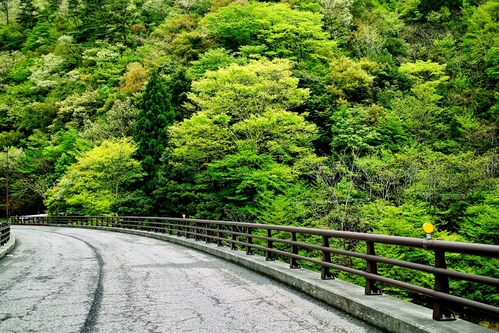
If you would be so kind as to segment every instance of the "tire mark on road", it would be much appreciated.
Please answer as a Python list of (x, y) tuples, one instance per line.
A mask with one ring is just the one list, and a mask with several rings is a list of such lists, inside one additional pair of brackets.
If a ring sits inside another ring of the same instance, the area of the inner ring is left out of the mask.
[(102, 257), (100, 253), (92, 244), (77, 237), (57, 232), (53, 232), (63, 236), (70, 237), (80, 241), (84, 243), (91, 248), (94, 253), (96, 259), (98, 263), (98, 272), (97, 285), (94, 291), (92, 299), (92, 303), (82, 328), (80, 331), (82, 333), (93, 332), (97, 319), (101, 305), (102, 298), (103, 294), (103, 270), (104, 262)]

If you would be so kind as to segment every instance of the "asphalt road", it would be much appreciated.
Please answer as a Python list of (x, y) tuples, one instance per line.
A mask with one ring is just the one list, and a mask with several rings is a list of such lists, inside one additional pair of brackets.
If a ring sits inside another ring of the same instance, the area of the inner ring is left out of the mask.
[(311, 333), (316, 332), (379, 332), (374, 329), (346, 315), (296, 292), (280, 284), (238, 266), (197, 251), (166, 242), (138, 236), (103, 231), (69, 228), (22, 226), (12, 226), (12, 232), (17, 240), (17, 248), (0, 261), (0, 332), (219, 332)]

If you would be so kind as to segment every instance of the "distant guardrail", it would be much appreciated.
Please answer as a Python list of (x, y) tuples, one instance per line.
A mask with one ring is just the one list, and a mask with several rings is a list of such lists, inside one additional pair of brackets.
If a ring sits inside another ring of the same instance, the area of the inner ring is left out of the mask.
[(2, 246), (8, 243), (10, 239), (10, 224), (6, 223), (0, 223), (0, 246)]
[[(100, 226), (135, 229), (184, 237), (230, 247), (235, 250), (243, 248), (249, 256), (256, 251), (263, 253), (267, 261), (275, 260), (276, 256), (288, 257), (291, 269), (301, 268), (297, 261), (306, 261), (321, 268), (321, 279), (335, 279), (331, 269), (338, 270), (357, 275), (365, 278), (365, 294), (374, 296), (383, 294), (376, 282), (384, 283), (431, 297), (433, 301), (433, 319), (441, 321), (446, 320), (456, 320), (451, 305), (456, 304), (499, 316), (499, 307), (463, 298), (449, 293), (449, 278), (467, 281), (499, 287), (499, 278), (471, 274), (448, 269), (446, 262), (446, 253), (455, 253), (494, 258), (499, 258), (499, 246), (493, 245), (433, 240), (429, 237), (425, 238), (414, 238), (320, 229), (235, 222), (163, 217), (107, 216), (39, 216), (12, 217), (12, 224), (65, 225), (77, 225)], [(375, 252), (375, 244), (387, 244), (412, 248), (420, 248), (434, 252), (434, 266), (426, 265), (378, 256)], [(377, 263), (382, 263), (428, 273), (434, 275), (434, 288), (431, 289), (386, 277), (378, 274)], [(366, 252), (362, 253), (330, 247), (331, 239), (354, 240), (365, 243)], [(365, 260), (364, 270), (356, 269), (332, 262), (331, 254)], [(307, 249), (306, 254), (299, 254), (298, 249)]]

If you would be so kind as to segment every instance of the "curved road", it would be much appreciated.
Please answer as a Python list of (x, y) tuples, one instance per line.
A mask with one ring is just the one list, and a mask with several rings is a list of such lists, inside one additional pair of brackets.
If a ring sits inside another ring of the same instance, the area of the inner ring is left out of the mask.
[(18, 243), (14, 251), (0, 261), (0, 332), (252, 332), (278, 333), (307, 332), (378, 332), (377, 330), (253, 272), (203, 253), (166, 242), (138, 236), (86, 229), (24, 226), (13, 226), (12, 231)]

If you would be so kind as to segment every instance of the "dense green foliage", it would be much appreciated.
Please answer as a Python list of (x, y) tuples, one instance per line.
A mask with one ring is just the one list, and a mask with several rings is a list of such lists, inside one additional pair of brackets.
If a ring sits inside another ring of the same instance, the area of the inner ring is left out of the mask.
[[(421, 224), (431, 222), (437, 226), (437, 238), (499, 245), (499, 151), (499, 0), (420, 0), (394, 1), (378, 0), (304, 0), (273, 2), (218, 0), (118, 0), (18, 1), (4, 1), (0, 18), (0, 144), (1, 198), (4, 208), (8, 182), (10, 211), (19, 214), (42, 212), (59, 213), (164, 215), (239, 220), (422, 237)], [(498, 262), (455, 259), (458, 269), (492, 273)], [(427, 263), (427, 254), (381, 247), (380, 254)], [(451, 287), (457, 292), (467, 292), (472, 299), (499, 303), (485, 291), (455, 282)], [(385, 266), (384, 273), (429, 285), (432, 277), (422, 274), (417, 276)], [(417, 295), (401, 292), (401, 296), (425, 303)], [(360, 245), (344, 243), (336, 245), (351, 249)]]

